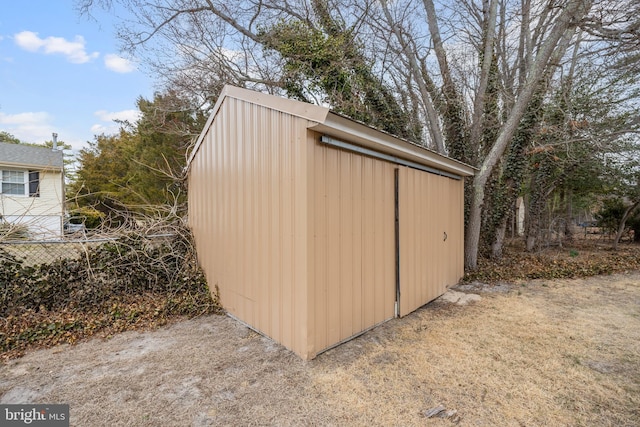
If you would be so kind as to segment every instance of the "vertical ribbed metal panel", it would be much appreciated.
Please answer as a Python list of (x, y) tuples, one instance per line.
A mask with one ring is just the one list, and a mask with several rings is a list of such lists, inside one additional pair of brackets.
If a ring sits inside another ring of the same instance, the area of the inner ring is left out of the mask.
[[(398, 165), (317, 143), (318, 135), (307, 130), (308, 121), (275, 110), (228, 97), (223, 102), (191, 164), (189, 179), (189, 221), (195, 236), (199, 259), (212, 289), (219, 288), (222, 304), (229, 313), (307, 358), (392, 317), (396, 298), (394, 171)], [(400, 166), (399, 179), (401, 316), (408, 313), (440, 295), (463, 274), (463, 182)]]
[(309, 160), (310, 175), (309, 224), (312, 238), (309, 242), (310, 324), (312, 352), (317, 353), (394, 316), (395, 290), (394, 225), (394, 166), (390, 163), (329, 147), (311, 139), (313, 154)]
[(405, 315), (443, 294), (448, 286), (454, 285), (464, 273), (463, 258), (463, 180), (456, 180), (401, 166), (399, 170), (399, 206), (400, 274), (400, 316)]
[(200, 263), (204, 270), (211, 288), (219, 287), (221, 303), (230, 314), (307, 358), (307, 230), (307, 138), (306, 120), (229, 97), (223, 103), (191, 165), (189, 180), (189, 221), (194, 233)]
[(464, 274), (464, 180), (449, 180), (450, 191), (451, 215), (451, 222), (450, 227), (451, 233), (450, 237), (451, 241), (449, 257), (454, 261), (450, 263), (449, 269), (448, 286), (456, 284)]

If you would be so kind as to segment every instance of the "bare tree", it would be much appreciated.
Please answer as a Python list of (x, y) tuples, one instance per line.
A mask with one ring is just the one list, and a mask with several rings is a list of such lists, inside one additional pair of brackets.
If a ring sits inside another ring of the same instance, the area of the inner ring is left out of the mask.
[[(536, 96), (544, 97), (553, 74), (561, 71), (563, 58), (574, 41), (577, 29), (582, 27), (590, 39), (581, 55), (614, 55), (620, 64), (640, 64), (637, 47), (640, 40), (639, 6), (632, 0), (458, 0), (451, 2), (428, 0), (147, 0), (76, 0), (80, 10), (89, 14), (94, 7), (127, 8), (134, 21), (124, 23), (119, 34), (125, 49), (138, 56), (167, 83), (197, 95), (204, 106), (213, 102), (222, 83), (229, 82), (273, 93), (286, 93), (286, 65), (291, 59), (266, 39), (278, 25), (295, 23), (308, 30), (301, 34), (330, 37), (336, 23), (340, 24), (361, 63), (370, 68), (370, 76), (394, 89), (393, 95), (411, 121), (424, 123), (423, 145), (478, 167), (477, 175), (468, 183), (467, 228), (465, 247), (466, 268), (476, 268), (483, 213), (488, 195), (525, 116)], [(315, 102), (332, 100), (306, 83), (300, 82), (308, 100)]]

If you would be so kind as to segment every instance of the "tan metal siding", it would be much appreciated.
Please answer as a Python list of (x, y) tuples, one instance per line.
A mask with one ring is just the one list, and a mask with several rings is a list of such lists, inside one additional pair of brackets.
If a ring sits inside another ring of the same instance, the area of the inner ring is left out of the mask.
[(199, 259), (212, 289), (219, 287), (222, 303), (229, 313), (286, 346), (305, 358), (313, 357), (318, 353), (393, 317), (396, 292), (395, 216), (394, 171), (399, 170), (401, 316), (437, 297), (463, 274), (463, 182), (458, 181), (320, 144), (318, 133), (309, 130), (311, 117), (279, 110), (276, 100), (261, 101), (229, 96), (221, 98), (190, 162), (189, 181), (189, 220), (194, 232)]
[(463, 180), (456, 180), (401, 166), (399, 170), (399, 201), (400, 281), (400, 315), (404, 316), (444, 293), (447, 287), (456, 283), (463, 274), (463, 219), (462, 214)]
[(310, 172), (309, 225), (312, 238), (309, 242), (309, 280), (311, 300), (310, 311), (311, 353), (315, 354), (392, 317), (394, 313), (395, 294), (394, 227), (394, 166), (389, 163), (319, 144), (311, 133), (310, 143), (313, 150), (308, 162)]
[(306, 120), (263, 107), (227, 97), (221, 106), (192, 163), (189, 178), (189, 221), (194, 233), (200, 261), (212, 290), (217, 284), (224, 308), (232, 315), (302, 355), (307, 351), (307, 225)]
[(451, 286), (457, 283), (464, 274), (464, 180), (449, 180), (449, 195), (450, 211), (448, 229), (450, 230), (448, 242), (450, 241), (448, 257), (450, 261), (448, 264), (449, 268), (447, 279), (447, 286)]

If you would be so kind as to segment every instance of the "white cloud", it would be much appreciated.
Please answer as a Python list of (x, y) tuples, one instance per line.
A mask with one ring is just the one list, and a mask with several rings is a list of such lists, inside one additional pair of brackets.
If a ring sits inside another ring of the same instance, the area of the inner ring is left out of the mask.
[(135, 70), (135, 66), (130, 60), (121, 57), (115, 54), (107, 54), (104, 58), (104, 62), (106, 67), (110, 70), (119, 73), (127, 73), (131, 72)]
[(138, 120), (140, 116), (140, 111), (133, 109), (116, 112), (110, 112), (103, 110), (96, 111), (94, 114), (97, 117), (102, 121), (109, 122), (117, 120), (126, 120), (132, 123)]
[(13, 135), (23, 141), (31, 143), (41, 143), (52, 140), (52, 132), (58, 133), (60, 140), (67, 144), (71, 145), (72, 149), (76, 151), (86, 146), (86, 142), (83, 136), (75, 135), (73, 130), (63, 127), (56, 123), (57, 119), (49, 113), (45, 112), (23, 112), (25, 113), (9, 114), (0, 113), (0, 129)]
[(91, 126), (91, 131), (94, 135), (103, 134), (113, 134), (118, 132), (120, 125), (114, 122), (117, 120), (120, 121), (127, 121), (133, 124), (140, 118), (140, 112), (137, 110), (131, 109), (133, 110), (125, 110), (117, 112), (110, 112), (103, 110), (96, 111), (94, 114), (102, 123), (97, 123)]
[(96, 135), (109, 133), (110, 129), (105, 126), (101, 124), (94, 124), (90, 129), (93, 134)]
[(50, 117), (48, 113), (44, 112), (25, 112), (27, 113), (10, 114), (12, 115), (0, 113), (0, 124), (17, 125), (31, 124), (35, 122), (47, 121)]
[(43, 112), (23, 112), (25, 113), (11, 114), (0, 113), (0, 124), (2, 129), (12, 134), (19, 139), (27, 142), (40, 143), (51, 139), (51, 135), (54, 130), (52, 123), (53, 118), (49, 113)]
[(99, 56), (99, 52), (87, 53), (85, 47), (85, 39), (81, 36), (75, 36), (74, 41), (69, 41), (61, 37), (48, 37), (44, 39), (39, 37), (37, 32), (23, 31), (14, 35), (14, 40), (17, 45), (23, 49), (32, 52), (41, 52), (47, 54), (61, 54), (65, 56), (69, 62), (80, 64), (88, 62)]

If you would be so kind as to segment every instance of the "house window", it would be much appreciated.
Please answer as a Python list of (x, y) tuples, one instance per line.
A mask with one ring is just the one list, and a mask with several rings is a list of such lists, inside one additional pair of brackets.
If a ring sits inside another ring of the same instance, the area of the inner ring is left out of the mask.
[(2, 170), (2, 194), (13, 195), (26, 195), (26, 179), (24, 171), (18, 171)]
[(32, 197), (40, 197), (39, 188), (40, 181), (39, 176), (39, 171), (29, 171), (28, 178), (29, 176), (29, 196)]
[(2, 170), (0, 176), (1, 187), (0, 188), (2, 194), (24, 196), (39, 197), (39, 182), (40, 180), (39, 171), (28, 171)]

